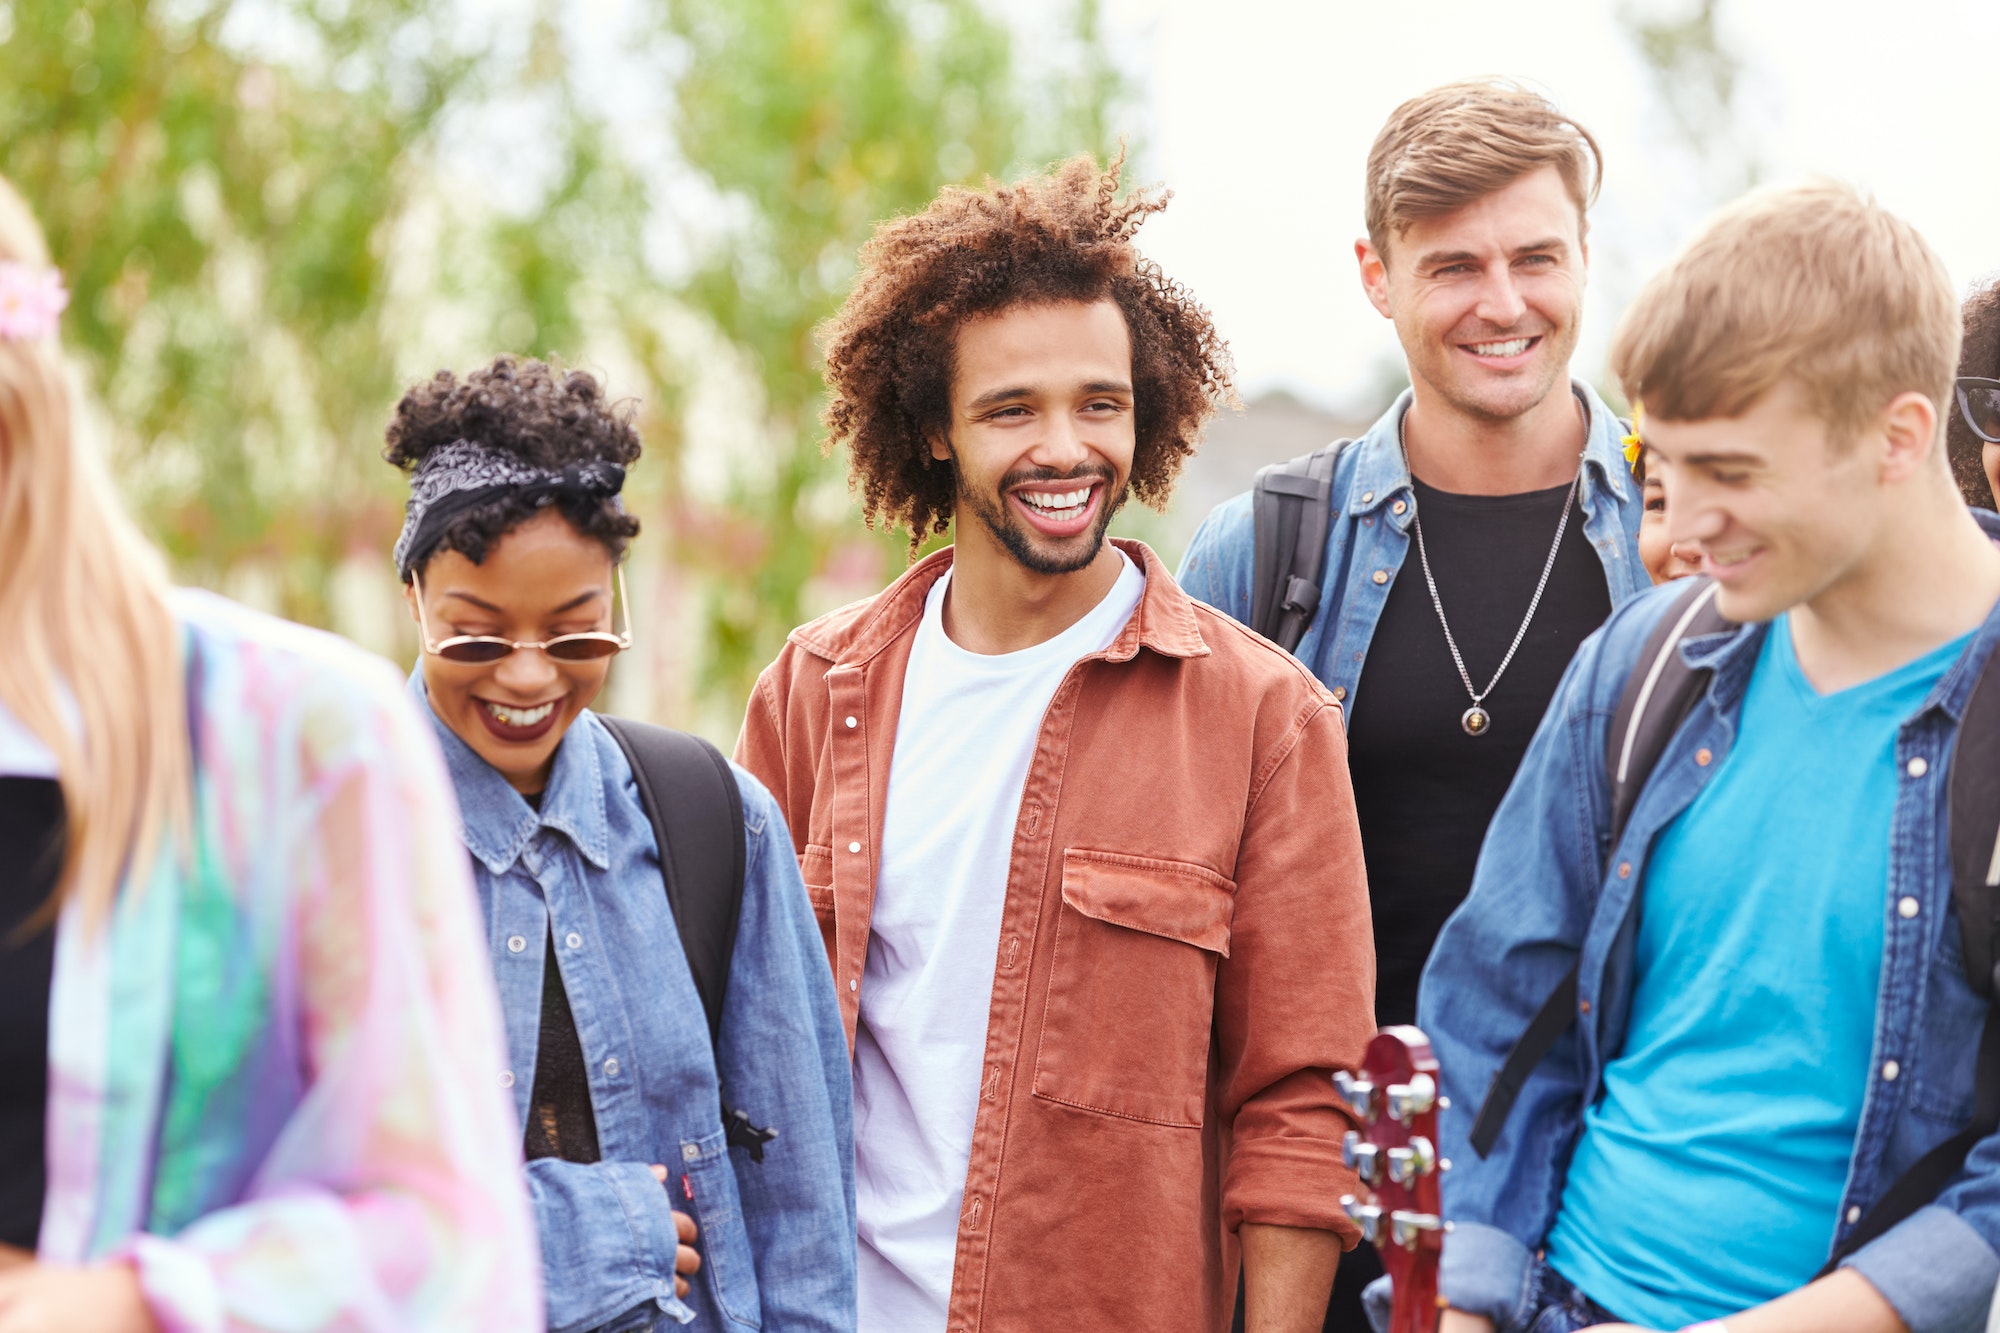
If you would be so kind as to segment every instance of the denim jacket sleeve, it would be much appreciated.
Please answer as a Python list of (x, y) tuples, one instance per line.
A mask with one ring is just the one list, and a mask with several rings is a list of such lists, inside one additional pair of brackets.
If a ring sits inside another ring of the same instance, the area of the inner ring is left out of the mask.
[(622, 1161), (582, 1163), (544, 1157), (527, 1163), (527, 1178), (543, 1248), (548, 1327), (552, 1333), (580, 1333), (602, 1327), (648, 1302), (683, 1323), (694, 1313), (674, 1295), (673, 1261), (677, 1245), (670, 1194), (651, 1174), (649, 1163)]
[(1227, 614), (1240, 623), (1248, 624), (1252, 615), (1253, 553), (1252, 496), (1248, 491), (1216, 506), (1199, 526), (1186, 551), (1175, 581), (1191, 596)]
[(1443, 1255), (1442, 1292), (1454, 1307), (1492, 1318), (1501, 1330), (1515, 1328), (1525, 1312), (1534, 1252), (1554, 1219), (1565, 1165), (1580, 1127), (1585, 1091), (1576, 1027), (1572, 1026), (1527, 1080), (1492, 1152), (1482, 1160), (1467, 1141), (1471, 1124), (1489, 1085), (1514, 1042), (1581, 952), (1596, 900), (1608, 813), (1602, 759), (1608, 723), (1601, 680), (1607, 638), (1622, 617), (1586, 640), (1573, 659), (1488, 830), (1468, 897), (1444, 926), (1422, 978), (1419, 1022), (1435, 1047), (1450, 1105), (1440, 1119), (1441, 1151), (1455, 1166), (1443, 1179), (1445, 1212), (1454, 1225)]
[(745, 893), (724, 1011), (719, 1067), (732, 1101), (757, 1123), (780, 1130), (757, 1164), (741, 1149), (731, 1149), (746, 1226), (755, 1258), (763, 1328), (769, 1333), (851, 1333), (856, 1324), (856, 1225), (849, 1055), (826, 956), (784, 821), (772, 796), (753, 776), (737, 768), (747, 824)]

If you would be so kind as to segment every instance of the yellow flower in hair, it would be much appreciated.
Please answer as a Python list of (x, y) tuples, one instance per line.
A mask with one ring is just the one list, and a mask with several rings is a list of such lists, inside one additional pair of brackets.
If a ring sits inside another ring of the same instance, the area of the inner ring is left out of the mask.
[(1635, 401), (1632, 406), (1630, 433), (1622, 437), (1623, 453), (1629, 467), (1636, 468), (1644, 447), (1642, 438), (1643, 412), (1642, 404)]

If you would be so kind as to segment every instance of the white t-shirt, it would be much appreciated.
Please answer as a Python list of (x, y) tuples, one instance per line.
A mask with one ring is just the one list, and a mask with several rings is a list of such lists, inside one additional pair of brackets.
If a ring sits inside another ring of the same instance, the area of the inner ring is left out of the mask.
[(1121, 575), (1095, 609), (1057, 636), (1025, 650), (1001, 655), (974, 655), (950, 641), (941, 624), (949, 572), (931, 588), (906, 672), (888, 791), (881, 855), (855, 1043), (854, 1085), (859, 1233), (859, 1327), (867, 1333), (941, 1333), (945, 1329), (960, 1210), (973, 1133), (1002, 912), (1017, 813), (1034, 746), (1047, 706), (1073, 663), (1110, 646), (1134, 613), (1144, 589), (1144, 574), (1121, 550)]

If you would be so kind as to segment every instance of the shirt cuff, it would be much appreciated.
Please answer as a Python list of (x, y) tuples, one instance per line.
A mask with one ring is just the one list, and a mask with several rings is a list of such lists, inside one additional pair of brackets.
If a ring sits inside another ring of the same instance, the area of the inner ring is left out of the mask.
[(1533, 1256), (1526, 1246), (1506, 1231), (1479, 1223), (1456, 1221), (1445, 1238), (1440, 1268), (1440, 1293), (1452, 1308), (1491, 1319), (1500, 1331), (1518, 1327), (1526, 1316), (1534, 1270)]
[(1935, 1203), (1919, 1210), (1841, 1263), (1862, 1275), (1890, 1303), (1911, 1333), (1952, 1333), (1983, 1328), (2000, 1274), (2000, 1255), (1961, 1215)]
[(222, 1333), (225, 1324), (221, 1292), (207, 1256), (189, 1246), (141, 1232), (119, 1247), (111, 1258), (132, 1263), (138, 1275), (141, 1290), (161, 1333)]

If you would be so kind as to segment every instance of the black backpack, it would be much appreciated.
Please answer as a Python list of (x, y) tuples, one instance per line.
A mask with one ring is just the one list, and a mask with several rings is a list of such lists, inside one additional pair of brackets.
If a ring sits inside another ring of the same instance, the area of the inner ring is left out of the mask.
[[(1932, 1149), (1895, 1180), (1838, 1246), (1823, 1273), (1935, 1198), (1978, 1141), (2000, 1128), (2000, 1004), (1991, 1003), (2000, 989), (2000, 787), (2000, 764), (1992, 761), (2000, 739), (2000, 673), (1990, 658), (1970, 695), (1950, 767), (1948, 792), (1953, 901), (1961, 932), (1968, 985), (1990, 1002), (1977, 1056), (1974, 1113), (1964, 1130)], [(1737, 628), (1714, 609), (1715, 584), (1705, 579), (1693, 583), (1674, 603), (1649, 636), (1637, 667), (1626, 681), (1609, 731), (1607, 765), (1612, 797), (1611, 845), (1615, 848), (1638, 798), (1659, 759), (1708, 686), (1710, 672), (1689, 667), (1678, 651), (1682, 640)], [(1470, 1143), (1482, 1158), (1489, 1154), (1524, 1083), (1578, 1016), (1578, 967), (1574, 964), (1528, 1025), (1493, 1078), (1470, 1132)]]
[[(713, 745), (693, 735), (628, 719), (597, 715), (626, 755), (658, 845), (666, 894), (686, 959), (705, 1012), (713, 1050), (718, 1051), (724, 998), (740, 916), (745, 874), (745, 824), (740, 792), (728, 763)], [(745, 1111), (731, 1107), (726, 1088), (722, 1090), (722, 1120), (729, 1144), (746, 1148), (754, 1161), (762, 1163), (765, 1144), (778, 1136), (775, 1130), (756, 1126)]]
[(1333, 474), (1339, 452), (1353, 441), (1343, 439), (1284, 463), (1267, 465), (1258, 472), (1253, 483), (1253, 596), (1249, 628), (1293, 652), (1314, 619), (1321, 600)]

